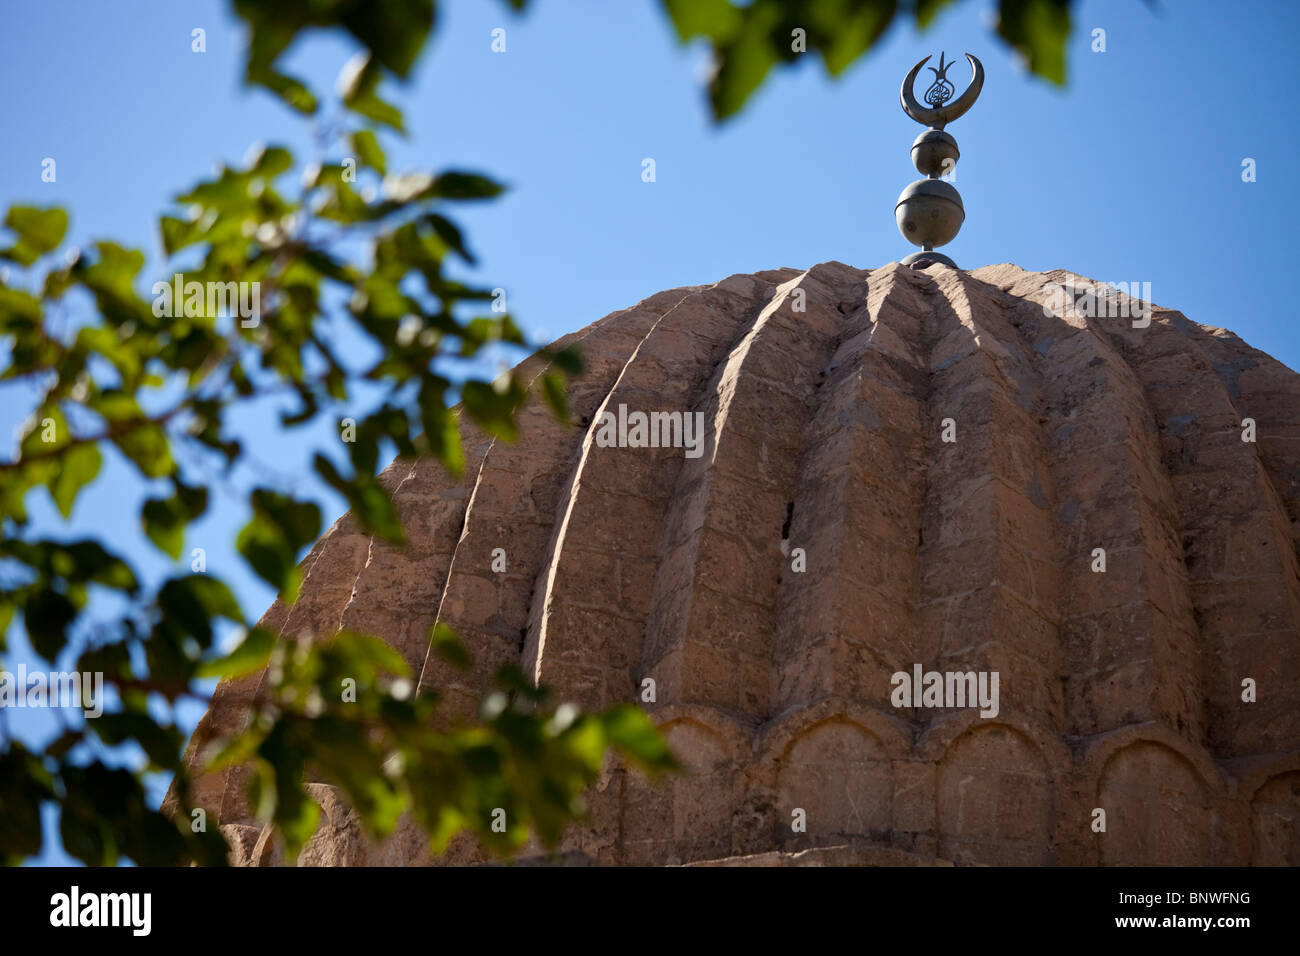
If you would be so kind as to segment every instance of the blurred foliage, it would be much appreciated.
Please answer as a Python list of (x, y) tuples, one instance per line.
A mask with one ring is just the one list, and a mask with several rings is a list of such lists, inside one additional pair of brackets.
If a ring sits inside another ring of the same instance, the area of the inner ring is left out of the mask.
[[(713, 117), (720, 121), (737, 113), (762, 84), (774, 66), (794, 63), (803, 53), (818, 53), (830, 75), (837, 76), (869, 51), (897, 19), (907, 16), (924, 29), (954, 0), (662, 0), (681, 42), (703, 37), (710, 45), (713, 61), (708, 91)], [(1065, 82), (1065, 43), (1069, 33), (1071, 0), (998, 0), (997, 34), (1023, 58), (1032, 72), (1060, 85)]]
[[(269, 91), (298, 113), (318, 118), (322, 101), (278, 62), (299, 36), (315, 28), (347, 31), (361, 50), (340, 76), (340, 107), (320, 162), (301, 164), (284, 146), (270, 146), (186, 190), (158, 223), (170, 269), (148, 299), (139, 290), (145, 254), (109, 240), (58, 255), (70, 222), (64, 209), (13, 205), (3, 221), (12, 238), (0, 251), (0, 341), (8, 352), (0, 379), (27, 381), (38, 396), (15, 458), (0, 464), (0, 652), (11, 621), (20, 618), (36, 654), (69, 670), (103, 673), (113, 703), (103, 716), (69, 727), (39, 753), (4, 734), (0, 742), (0, 859), (13, 863), (41, 851), (40, 806), (56, 803), (64, 849), (89, 864), (226, 863), (227, 848), (216, 827), (192, 830), (193, 786), (174, 709), (205, 677), (268, 674), (246, 730), (223, 742), (208, 767), (250, 766), (252, 807), (281, 833), (291, 856), (311, 837), (321, 812), (303, 788), (307, 777), (338, 785), (373, 835), (387, 834), (408, 811), (438, 849), (468, 828), (493, 852), (508, 853), (534, 837), (554, 846), (611, 751), (653, 775), (675, 763), (645, 714), (629, 703), (595, 715), (555, 706), (517, 670), (504, 669), (474, 724), (435, 730), (436, 694), (416, 694), (405, 662), (377, 638), (345, 632), (289, 642), (251, 624), (228, 586), (206, 572), (176, 575), (148, 593), (128, 560), (102, 542), (36, 535), (28, 519), (27, 496), (43, 488), (65, 520), (110, 453), (130, 462), (151, 491), (140, 512), (141, 531), (169, 559), (181, 558), (188, 528), (209, 511), (209, 485), (177, 460), (212, 462), (227, 479), (246, 454), (227, 417), (236, 406), (271, 395), (291, 395), (296, 408), (280, 417), (285, 430), (335, 418), (378, 389), (382, 396), (356, 418), (345, 462), (318, 451), (311, 467), (345, 499), (361, 529), (391, 543), (403, 541), (401, 524), (376, 475), (385, 453), (436, 458), (455, 474), (463, 468), (458, 416), (507, 441), (530, 386), (516, 370), (491, 381), (449, 378), (445, 365), (496, 343), (527, 344), (508, 312), (474, 313), (495, 296), (448, 274), (450, 263), (475, 261), (448, 207), (500, 195), (502, 186), (479, 172), (390, 172), (380, 137), (405, 133), (403, 115), (381, 92), (387, 81), (408, 79), (437, 22), (435, 0), (232, 0), (249, 33), (245, 81)], [(926, 26), (948, 0), (663, 0), (680, 38), (705, 37), (718, 67), (708, 90), (717, 120), (739, 111), (776, 63), (790, 63), (796, 27), (834, 75), (865, 54), (904, 10)], [(247, 497), (252, 517), (236, 537), (236, 549), (256, 574), (292, 602), (300, 582), (297, 561), (322, 528), (318, 506), (275, 487), (257, 487)], [(1060, 83), (1069, 21), (1067, 0), (1001, 0), (999, 32), (1040, 74)], [(189, 303), (192, 283), (260, 289), (258, 315)], [(541, 395), (565, 416), (565, 382), (582, 367), (575, 353), (542, 351)], [(363, 367), (341, 353), (334, 302), (378, 357)], [(146, 773), (172, 774), (177, 803), (171, 815), (149, 807)], [(429, 635), (434, 652), (463, 668), (469, 653), (440, 626)], [(133, 771), (104, 763), (101, 746), (137, 746), (145, 758)], [(218, 621), (246, 628), (243, 642), (225, 656), (215, 647)], [(91, 596), (109, 594), (123, 611), (111, 621), (89, 620)], [(178, 274), (184, 277), (169, 311), (156, 306)], [(89, 321), (67, 322), (75, 307), (93, 304)], [(505, 810), (505, 828), (491, 826), (497, 809)]]
[[(315, 829), (320, 810), (303, 789), (306, 778), (337, 784), (374, 835), (386, 834), (408, 810), (438, 848), (462, 828), (472, 830), (495, 853), (518, 849), (531, 835), (554, 845), (611, 749), (653, 773), (674, 763), (645, 714), (628, 704), (594, 716), (552, 706), (516, 672), (503, 672), (477, 723), (435, 731), (433, 694), (416, 696), (404, 661), (380, 640), (347, 632), (289, 644), (250, 624), (228, 585), (206, 571), (177, 575), (146, 591), (129, 559), (104, 542), (41, 537), (28, 522), (28, 496), (44, 488), (64, 519), (112, 453), (131, 463), (148, 490), (139, 516), (143, 533), (168, 559), (182, 559), (187, 529), (208, 512), (210, 484), (233, 488), (231, 473), (247, 456), (230, 422), (235, 407), (273, 395), (288, 399), (284, 430), (345, 419), (348, 431), (304, 464), (344, 498), (362, 531), (400, 544), (404, 530), (376, 473), (390, 455), (434, 457), (455, 474), (464, 468), (458, 419), (465, 414), (487, 433), (511, 439), (530, 383), (519, 370), (481, 381), (464, 364), (493, 343), (528, 344), (508, 312), (493, 311), (494, 292), (454, 278), (454, 262), (474, 263), (451, 207), (498, 196), (503, 187), (488, 176), (464, 170), (390, 172), (380, 136), (403, 132), (402, 113), (380, 94), (385, 81), (407, 77), (434, 24), (432, 0), (309, 4), (238, 0), (234, 7), (250, 28), (246, 78), (305, 114), (322, 112), (321, 100), (277, 66), (280, 56), (307, 27), (343, 27), (363, 48), (341, 77), (339, 117), (328, 123), (321, 162), (301, 163), (284, 146), (268, 146), (186, 190), (158, 221), (169, 268), (145, 296), (144, 253), (109, 240), (59, 255), (70, 220), (64, 209), (13, 206), (3, 221), (13, 239), (0, 252), (11, 265), (0, 285), (0, 337), (8, 353), (0, 378), (26, 383), (37, 398), (14, 460), (0, 463), (1, 626), (20, 618), (37, 655), (66, 669), (102, 673), (111, 703), (105, 714), (69, 727), (39, 754), (8, 738), (0, 751), (0, 857), (12, 863), (41, 850), (40, 805), (55, 802), (66, 852), (90, 864), (225, 863), (227, 849), (216, 826), (191, 829), (193, 789), (174, 708), (206, 677), (268, 672), (247, 730), (221, 744), (210, 768), (236, 762), (253, 768), (251, 803), (294, 855)], [(319, 506), (274, 486), (248, 492), (249, 521), (236, 535), (235, 548), (255, 573), (291, 603), (300, 587), (299, 557), (322, 531)], [(542, 398), (563, 415), (566, 380), (582, 368), (576, 353), (542, 350)], [(149, 807), (143, 781), (149, 772), (174, 774), (177, 803), (172, 816)], [(111, 766), (99, 745), (138, 747), (144, 758), (134, 770)], [(219, 620), (247, 629), (243, 642), (225, 657), (216, 648)], [(450, 633), (438, 633), (435, 650), (465, 664), (468, 656)], [(122, 607), (118, 618), (104, 621), (103, 606)], [(503, 830), (491, 827), (497, 808), (506, 811)]]

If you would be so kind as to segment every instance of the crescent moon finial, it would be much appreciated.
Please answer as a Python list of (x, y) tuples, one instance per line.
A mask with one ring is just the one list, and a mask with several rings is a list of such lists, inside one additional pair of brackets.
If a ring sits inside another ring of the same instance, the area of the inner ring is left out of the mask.
[(955, 121), (973, 106), (981, 91), (984, 79), (984, 71), (979, 59), (968, 53), (964, 53), (972, 68), (972, 79), (966, 91), (955, 100), (947, 101), (951, 94), (951, 86), (944, 77), (945, 69), (941, 55), (941, 70), (934, 70), (937, 79), (930, 89), (936, 92), (932, 100), (937, 104), (932, 107), (923, 106), (915, 97), (913, 88), (917, 75), (932, 57), (927, 56), (915, 65), (904, 80), (900, 93), (901, 105), (905, 112), (917, 122), (935, 129), (942, 130), (946, 124)]
[(925, 106), (915, 96), (914, 85), (919, 72), (932, 58), (928, 56), (911, 68), (899, 92), (902, 108), (914, 120), (930, 127), (916, 138), (911, 151), (913, 166), (927, 178), (912, 182), (903, 191), (895, 207), (895, 216), (900, 232), (910, 242), (923, 248), (900, 260), (902, 264), (920, 269), (940, 264), (956, 270), (956, 262), (934, 249), (953, 241), (966, 217), (961, 196), (948, 177), (960, 155), (957, 142), (943, 127), (962, 116), (975, 102), (983, 87), (984, 73), (980, 60), (968, 53), (964, 54), (972, 68), (972, 79), (964, 94), (954, 99), (956, 90), (945, 74), (957, 61), (948, 61), (942, 52), (938, 67), (929, 67), (935, 78), (923, 95)]

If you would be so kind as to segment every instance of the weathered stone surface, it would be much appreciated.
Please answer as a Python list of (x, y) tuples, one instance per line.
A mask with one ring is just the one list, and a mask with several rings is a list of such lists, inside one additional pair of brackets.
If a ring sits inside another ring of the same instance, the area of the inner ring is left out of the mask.
[[(921, 273), (894, 264), (868, 272), (830, 261), (806, 271), (774, 270), (659, 294), (567, 337), (588, 359), (570, 401), (580, 428), (561, 425), (536, 406), (525, 411), (517, 444), (493, 442), (464, 427), (468, 469), (460, 485), (430, 462), (395, 462), (385, 475), (412, 541), (400, 550), (367, 539), (345, 515), (307, 556), (301, 600), (269, 609), (263, 623), (288, 636), (352, 628), (384, 636), (446, 697), (445, 720), (465, 716), (499, 664), (514, 661), (562, 698), (597, 708), (656, 689), (648, 708), (688, 771), (663, 787), (612, 764), (590, 796), (591, 816), (559, 849), (570, 863), (764, 865), (1069, 864), (1300, 864), (1300, 376), (1228, 333), (1155, 306), (1150, 323), (1048, 314), (1049, 284), (1091, 286), (1070, 272), (1030, 273), (1008, 264), (962, 273), (937, 265)], [(410, 825), (375, 847), (330, 786), (310, 785), (325, 812), (300, 864), (361, 865), (482, 862), (470, 840), (432, 861)], [(706, 432), (698, 458), (679, 448), (604, 447), (596, 439), (600, 412), (628, 410), (702, 413)], [(273, 837), (252, 821), (239, 768), (200, 779), (199, 800), (221, 823), (238, 864), (273, 865), (283, 859)], [(959, 706), (893, 706), (891, 674), (923, 670), (999, 673), (998, 715)], [(190, 759), (239, 725), (262, 679), (222, 683), (191, 744)], [(425, 634), (437, 619), (459, 630), (477, 657), (467, 675), (425, 656)], [(1257, 441), (1241, 441), (1244, 418), (1256, 422)], [(1242, 701), (1244, 680), (1256, 682), (1258, 701)], [(493, 571), (493, 549), (505, 549), (507, 569)], [(1105, 810), (1106, 832), (1094, 831), (1095, 810)]]

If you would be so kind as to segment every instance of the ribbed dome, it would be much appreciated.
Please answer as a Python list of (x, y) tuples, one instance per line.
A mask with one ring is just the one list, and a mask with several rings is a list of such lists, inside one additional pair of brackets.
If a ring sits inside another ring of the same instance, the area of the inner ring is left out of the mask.
[[(383, 636), (464, 714), (502, 662), (514, 661), (565, 698), (593, 708), (640, 698), (646, 677), (654, 681), (655, 703), (644, 703), (691, 771), (660, 788), (613, 767), (592, 795), (592, 820), (565, 844), (573, 857), (604, 863), (682, 863), (768, 853), (758, 861), (973, 862), (1000, 864), (1300, 864), (1300, 376), (1231, 335), (1154, 306), (1148, 328), (1124, 318), (1050, 317), (1042, 307), (1056, 289), (1094, 284), (1069, 272), (1030, 273), (1008, 264), (962, 273), (938, 265), (920, 273), (894, 264), (868, 273), (833, 261), (804, 271), (776, 270), (658, 294), (560, 341), (580, 346), (588, 366), (569, 396), (582, 427), (565, 427), (539, 406), (525, 410), (517, 444), (489, 440), (465, 427), (466, 479), (458, 485), (435, 462), (395, 462), (385, 474), (412, 543), (403, 550), (370, 539), (345, 515), (306, 557), (300, 601), (272, 606), (263, 622), (285, 634), (327, 634), (344, 627)], [(420, 836), (407, 830), (374, 848), (327, 787), (314, 786), (326, 819), (300, 863), (423, 862)], [(894, 707), (891, 674), (924, 671), (999, 673), (997, 717), (970, 708)], [(598, 428), (619, 410), (703, 413), (702, 448), (605, 447)], [(274, 862), (273, 846), (253, 825), (239, 770), (203, 778), (199, 800), (219, 816), (241, 862)], [(257, 678), (220, 685), (190, 751), (239, 726)], [(469, 677), (426, 656), (428, 627), (437, 619), (457, 629), (476, 656)], [(1106, 833), (1093, 832), (1094, 808), (1106, 810)], [(1244, 418), (1256, 422), (1257, 442), (1242, 441)], [(474, 860), (474, 848), (458, 845), (447, 859)], [(1256, 682), (1258, 701), (1242, 702), (1245, 679)], [(794, 810), (805, 811), (806, 833), (791, 830)], [(498, 547), (508, 569), (492, 571)]]

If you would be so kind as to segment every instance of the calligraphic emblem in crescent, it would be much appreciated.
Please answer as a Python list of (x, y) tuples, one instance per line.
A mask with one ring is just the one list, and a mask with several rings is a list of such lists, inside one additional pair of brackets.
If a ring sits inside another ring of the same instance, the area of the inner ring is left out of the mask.
[(940, 130), (964, 114), (973, 105), (983, 86), (984, 74), (982, 63), (969, 53), (965, 55), (971, 66), (972, 74), (970, 86), (959, 96), (955, 96), (955, 86), (947, 79), (946, 73), (957, 61), (946, 61), (946, 55), (941, 53), (940, 67), (927, 67), (935, 76), (935, 80), (923, 95), (924, 104), (916, 98), (913, 92), (913, 85), (921, 69), (926, 66), (931, 57), (926, 57), (914, 66), (907, 76), (900, 91), (900, 98), (904, 111), (915, 121), (931, 128)]
[(939, 68), (929, 67), (928, 69), (935, 74), (935, 79), (931, 86), (927, 89), (924, 95), (925, 102), (933, 107), (940, 107), (955, 94), (955, 87), (946, 78), (946, 70), (952, 66), (953, 62), (944, 63), (944, 55), (942, 52)]

